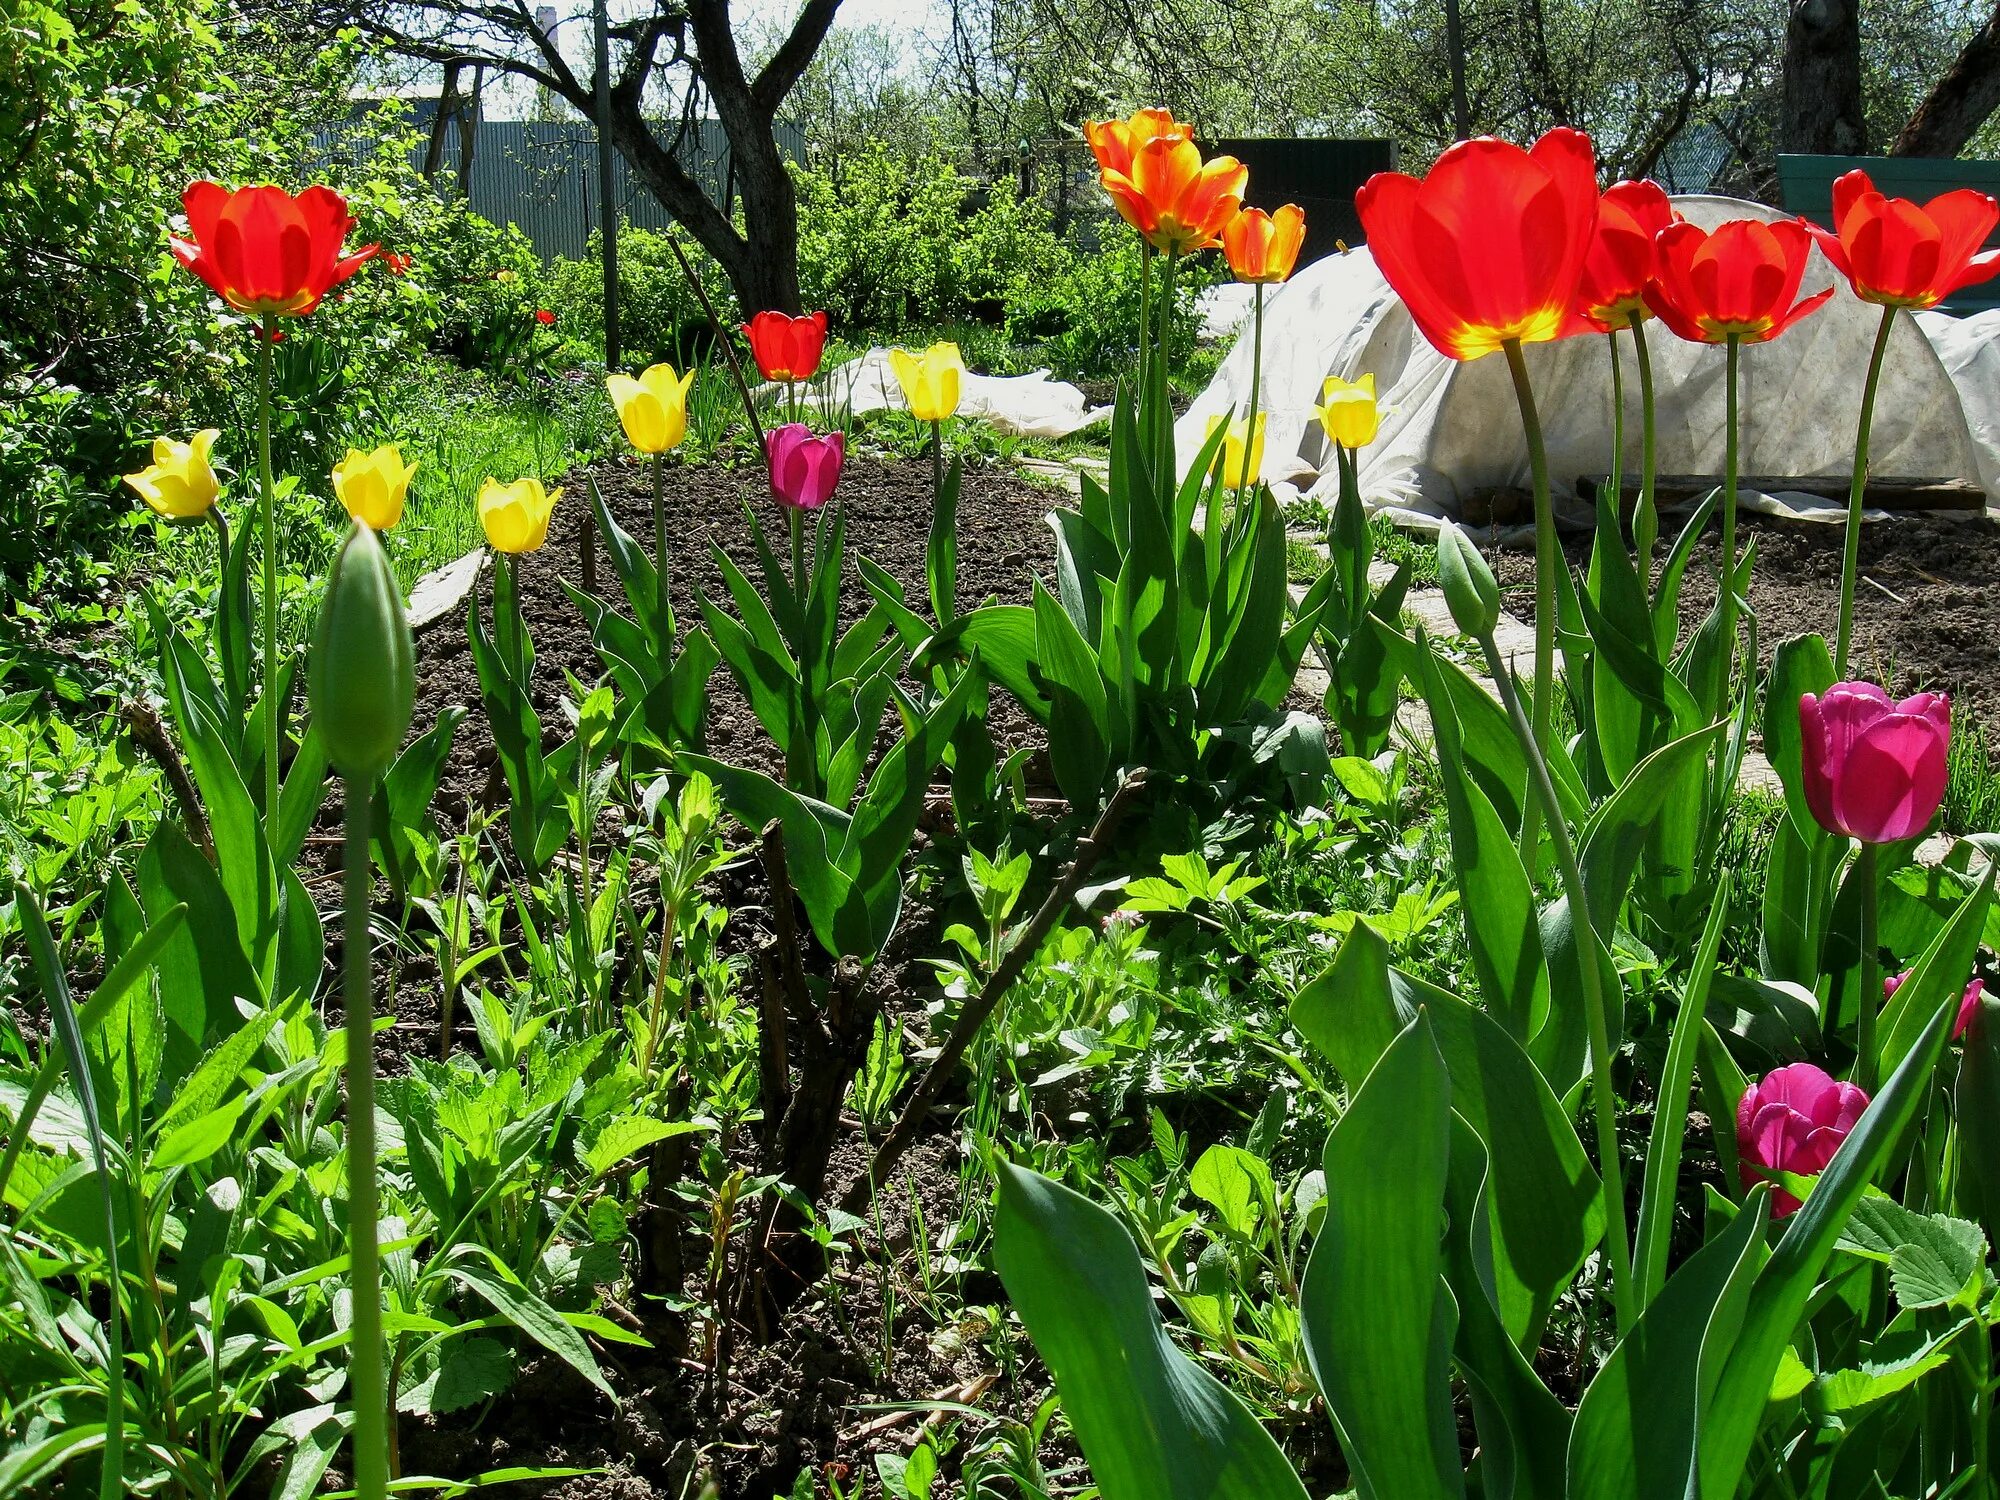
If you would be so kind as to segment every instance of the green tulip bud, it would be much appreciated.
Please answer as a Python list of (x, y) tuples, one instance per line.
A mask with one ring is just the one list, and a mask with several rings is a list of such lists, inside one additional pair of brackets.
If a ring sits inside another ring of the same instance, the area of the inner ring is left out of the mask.
[(1483, 557), (1458, 526), (1446, 522), (1438, 532), (1438, 561), (1441, 586), (1454, 621), (1460, 630), (1482, 641), (1493, 635), (1500, 615), (1500, 600), (1496, 579)]
[(414, 698), (414, 651), (400, 588), (374, 530), (357, 521), (336, 558), (325, 594), (311, 656), (309, 684), (311, 713), (333, 764), (346, 777), (371, 777), (383, 771), (396, 754), (411, 721)]

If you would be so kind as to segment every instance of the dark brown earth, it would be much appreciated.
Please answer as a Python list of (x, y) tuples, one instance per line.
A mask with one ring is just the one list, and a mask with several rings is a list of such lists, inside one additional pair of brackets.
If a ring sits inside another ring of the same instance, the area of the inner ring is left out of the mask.
[[(1959, 713), (1980, 724), (1991, 750), (2000, 750), (2000, 634), (1994, 613), (2000, 601), (2000, 525), (1991, 520), (1911, 515), (1867, 522), (1862, 531), (1852, 675), (1884, 683), (1900, 695), (1925, 689), (1949, 692)], [(1756, 616), (1761, 664), (1768, 666), (1775, 644), (1795, 635), (1818, 632), (1833, 640), (1837, 626), (1844, 526), (1782, 520), (1747, 514), (1741, 517), (1739, 546), (1755, 543), (1757, 558), (1748, 601)], [(1682, 620), (1700, 620), (1713, 605), (1720, 531), (1713, 522), (1695, 548), (1683, 588)], [(1534, 616), (1533, 557), (1527, 551), (1489, 549), (1509, 610), (1527, 621)], [(1565, 537), (1565, 553), (1575, 569), (1587, 565), (1590, 546), (1587, 536)], [(1678, 533), (1676, 520), (1663, 521), (1663, 545)]]
[[(404, 1424), (403, 1471), (461, 1476), (514, 1465), (591, 1467), (604, 1473), (560, 1482), (546, 1492), (563, 1500), (646, 1500), (695, 1494), (711, 1476), (724, 1500), (761, 1500), (788, 1493), (801, 1470), (843, 1465), (853, 1484), (876, 1450), (906, 1452), (920, 1434), (923, 1414), (889, 1422), (864, 1409), (871, 1401), (983, 1399), (997, 1368), (994, 1341), (1009, 1336), (982, 1323), (944, 1327), (928, 1315), (910, 1254), (913, 1199), (931, 1237), (966, 1209), (956, 1136), (942, 1129), (913, 1148), (879, 1200), (885, 1257), (841, 1256), (830, 1279), (789, 1312), (768, 1342), (740, 1323), (726, 1337), (726, 1369), (706, 1360), (702, 1324), (668, 1316), (646, 1305), (611, 1310), (655, 1342), (653, 1351), (599, 1345), (607, 1376), (622, 1399), (616, 1409), (556, 1360), (535, 1361), (490, 1412)], [(959, 515), (959, 605), (1028, 601), (1033, 574), (1052, 565), (1054, 540), (1044, 518), (1059, 492), (1011, 474), (976, 470), (965, 475)], [(756, 471), (708, 468), (668, 472), (668, 534), (676, 540), (672, 601), (685, 624), (699, 622), (698, 593), (725, 598), (711, 540), (754, 580), (760, 575), (744, 505), (756, 506), (782, 548), (782, 523)], [(522, 607), (536, 648), (536, 705), (552, 736), (568, 731), (559, 706), (569, 671), (588, 684), (602, 672), (582, 620), (560, 581), (578, 581), (580, 524), (587, 505), (586, 473), (571, 474), (547, 546), (521, 561)], [(923, 600), (931, 480), (928, 464), (854, 458), (841, 482), (850, 552), (865, 555)], [(477, 683), (461, 611), (434, 624), (418, 638), (419, 727), (449, 704), (476, 705)], [(435, 807), (446, 831), (465, 827), (468, 812), (504, 797), (485, 720), (474, 711), (460, 728)], [(922, 956), (938, 950), (934, 915), (912, 910), (878, 970), (888, 1012), (913, 1017), (936, 982)], [(711, 680), (710, 754), (776, 771), (774, 751), (725, 668)], [(400, 976), (391, 1056), (437, 1048), (438, 992), (434, 967), (418, 958)], [(724, 947), (741, 952), (762, 941), (769, 893), (759, 866), (745, 863), (723, 873), (715, 899), (733, 912)], [(615, 518), (651, 549), (651, 477), (635, 464), (603, 463), (591, 469)], [(1003, 752), (1033, 740), (1034, 725), (997, 692), (991, 721)], [(869, 1147), (854, 1119), (832, 1172), (836, 1184), (858, 1175)], [(842, 620), (858, 618), (871, 602), (849, 558)], [(953, 1303), (999, 1302), (997, 1281), (955, 1287)], [(614, 596), (618, 585), (599, 544), (599, 591)], [(705, 1290), (692, 1272), (684, 1291), (697, 1300)], [(457, 1045), (474, 1045), (461, 1017)], [(689, 1240), (689, 1258), (699, 1266), (700, 1242)], [(617, 836), (615, 811), (600, 833)]]

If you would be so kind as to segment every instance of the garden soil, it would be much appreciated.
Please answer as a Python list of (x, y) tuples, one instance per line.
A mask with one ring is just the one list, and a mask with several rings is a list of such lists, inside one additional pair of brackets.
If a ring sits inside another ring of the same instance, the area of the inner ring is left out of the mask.
[[(514, 1465), (600, 1469), (587, 1477), (511, 1487), (501, 1493), (545, 1493), (563, 1500), (681, 1500), (712, 1475), (722, 1500), (763, 1500), (788, 1493), (800, 1471), (831, 1469), (854, 1484), (876, 1450), (907, 1452), (923, 1427), (924, 1413), (889, 1421), (866, 1407), (881, 1401), (971, 1399), (991, 1380), (984, 1326), (942, 1326), (923, 1311), (926, 1299), (911, 1272), (912, 1203), (933, 1234), (964, 1211), (957, 1136), (943, 1130), (915, 1145), (881, 1195), (881, 1228), (892, 1258), (841, 1257), (831, 1281), (792, 1310), (768, 1340), (740, 1321), (723, 1335), (726, 1358), (710, 1361), (705, 1326), (640, 1304), (610, 1312), (654, 1342), (651, 1350), (601, 1344), (597, 1350), (621, 1402), (616, 1408), (557, 1360), (529, 1359), (516, 1385), (490, 1410), (402, 1424), (403, 1472), (463, 1476)], [(651, 474), (632, 462), (607, 462), (568, 476), (546, 547), (520, 560), (522, 606), (537, 653), (535, 699), (552, 743), (568, 730), (560, 707), (570, 673), (588, 684), (602, 674), (583, 621), (561, 584), (579, 582), (581, 527), (594, 477), (614, 518), (651, 552)], [(700, 621), (699, 597), (726, 598), (711, 542), (755, 581), (761, 576), (745, 506), (755, 508), (783, 556), (782, 520), (756, 471), (671, 467), (665, 485), (674, 605), (685, 626)], [(1029, 601), (1032, 578), (1053, 566), (1053, 534), (1044, 518), (1062, 492), (1004, 471), (967, 472), (958, 517), (959, 605)], [(418, 636), (419, 726), (453, 703), (473, 707), (457, 735), (435, 809), (445, 830), (464, 829), (469, 813), (505, 805), (460, 609)], [(922, 611), (932, 482), (928, 463), (853, 458), (841, 482), (849, 552), (866, 556), (899, 581)], [(936, 914), (912, 909), (877, 970), (887, 1012), (917, 1026), (935, 978), (924, 958), (940, 949)], [(438, 995), (434, 965), (418, 957), (398, 977), (386, 1067), (437, 1047)], [(779, 760), (725, 667), (712, 678), (708, 752), (777, 773)], [(749, 861), (721, 874), (713, 897), (732, 912), (724, 948), (747, 952), (766, 938), (769, 894), (760, 865)], [(1035, 742), (1039, 731), (1013, 703), (995, 692), (991, 720), (1001, 754)], [(843, 1185), (862, 1171), (868, 1147), (853, 1118), (851, 1134), (836, 1156), (832, 1180)], [(954, 1288), (954, 1305), (1001, 1304), (999, 1283), (983, 1272)], [(844, 622), (860, 617), (871, 601), (850, 558), (841, 603)], [(687, 1234), (688, 1295), (699, 1300), (706, 1242)], [(598, 591), (617, 599), (619, 585), (598, 541)], [(598, 837), (625, 837), (614, 809)], [(994, 1391), (981, 1404), (1009, 1412), (1009, 1393)], [(477, 1045), (461, 1015), (455, 1045)], [(747, 1142), (729, 1154), (751, 1165)]]
[[(1949, 692), (1961, 721), (1977, 722), (1992, 754), (2000, 748), (2000, 525), (1993, 520), (1911, 515), (1868, 521), (1862, 531), (1851, 676), (1882, 682), (1900, 695), (1927, 690)], [(1832, 642), (1837, 625), (1845, 527), (1741, 515), (1739, 546), (1756, 545), (1756, 562), (1748, 601), (1756, 617), (1760, 666), (1768, 667), (1775, 645), (1791, 636), (1817, 632)], [(1701, 620), (1714, 603), (1719, 534), (1713, 523), (1695, 547), (1683, 586), (1683, 621)], [(1511, 613), (1531, 622), (1534, 614), (1533, 559), (1529, 551), (1488, 549)], [(1573, 569), (1588, 565), (1589, 538), (1571, 536), (1563, 543)], [(1661, 552), (1677, 533), (1675, 520), (1666, 519)]]

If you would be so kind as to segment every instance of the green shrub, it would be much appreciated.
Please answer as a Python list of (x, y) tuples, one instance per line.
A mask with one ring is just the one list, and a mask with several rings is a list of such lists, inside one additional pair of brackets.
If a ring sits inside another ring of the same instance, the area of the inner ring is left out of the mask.
[(800, 219), (799, 274), (806, 305), (826, 309), (836, 324), (852, 329), (888, 330), (965, 319), (999, 323), (1005, 307), (1034, 286), (1067, 270), (1075, 257), (1054, 234), (1040, 204), (1022, 201), (1008, 182), (983, 186), (936, 155), (904, 159), (873, 143), (843, 163), (837, 180), (831, 173), (795, 167)]
[[(658, 231), (623, 224), (618, 235), (622, 362), (633, 368), (666, 359), (680, 369), (714, 347), (708, 319), (672, 253), (669, 237), (675, 237), (702, 279), (703, 288), (726, 326), (739, 320), (739, 312), (722, 269), (680, 228)], [(582, 259), (558, 258), (548, 270), (550, 306), (560, 313), (562, 330), (580, 356), (601, 359), (604, 329), (601, 234), (593, 231)]]
[[(1027, 283), (1009, 303), (1007, 334), (1015, 344), (1035, 347), (1059, 377), (1107, 380), (1136, 370), (1142, 300), (1140, 248), (1136, 237), (1120, 233), (1108, 250), (1074, 258), (1063, 274)], [(1172, 368), (1185, 370), (1196, 349), (1202, 320), (1196, 306), (1199, 292), (1227, 275), (1218, 256), (1184, 260), (1176, 267), (1176, 308), (1169, 333)], [(1156, 318), (1162, 266), (1157, 259), (1151, 273)]]

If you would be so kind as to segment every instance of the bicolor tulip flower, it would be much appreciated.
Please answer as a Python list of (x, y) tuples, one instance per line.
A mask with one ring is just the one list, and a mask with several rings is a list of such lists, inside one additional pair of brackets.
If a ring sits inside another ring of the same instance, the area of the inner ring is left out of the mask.
[(1379, 432), (1381, 417), (1373, 373), (1365, 373), (1358, 380), (1350, 382), (1330, 375), (1323, 383), (1321, 403), (1313, 410), (1328, 440), (1339, 447), (1353, 451), (1372, 443)]
[(1248, 169), (1233, 157), (1220, 156), (1204, 163), (1199, 149), (1189, 137), (1162, 134), (1135, 146), (1128, 168), (1102, 168), (1099, 180), (1121, 216), (1157, 250), (1175, 255), (1218, 246), (1223, 229), (1237, 215), (1248, 177)]
[(818, 372), (823, 357), (827, 331), (827, 314), (821, 310), (796, 318), (776, 311), (766, 310), (756, 314), (744, 327), (755, 362), (764, 380), (791, 383), (808, 380)]
[(688, 426), (687, 401), (694, 377), (693, 369), (680, 376), (669, 363), (658, 363), (646, 368), (637, 379), (617, 372), (606, 376), (607, 389), (627, 439), (636, 451), (655, 456), (676, 448), (685, 438)]
[(844, 433), (836, 431), (820, 437), (802, 423), (789, 423), (773, 428), (764, 435), (772, 494), (780, 505), (795, 511), (817, 511), (832, 498), (840, 477), (844, 460)]
[(961, 398), (961, 382), (965, 367), (959, 347), (954, 343), (940, 341), (918, 354), (898, 348), (889, 351), (888, 358), (910, 411), (917, 420), (928, 423), (940, 422), (956, 414)]
[(1550, 130), (1530, 149), (1485, 136), (1448, 147), (1422, 181), (1401, 173), (1377, 173), (1357, 193), (1356, 204), (1375, 262), (1431, 344), (1452, 359), (1474, 360), (1514, 342), (1547, 342), (1588, 330), (1572, 305), (1599, 211), (1594, 154), (1589, 137), (1570, 128)]
[(1835, 181), (1832, 200), (1834, 228), (1829, 231), (1809, 222), (1803, 225), (1860, 299), (1888, 307), (1929, 309), (1965, 287), (1983, 282), (2000, 272), (2000, 250), (1980, 252), (2000, 219), (2000, 202), (1979, 190), (1962, 189), (1941, 194), (1923, 205), (1881, 194), (1864, 170), (1854, 170)]
[(1226, 259), (1236, 280), (1254, 285), (1284, 283), (1292, 275), (1301, 249), (1305, 227), (1304, 211), (1294, 204), (1285, 204), (1269, 215), (1257, 208), (1243, 208), (1222, 230), (1222, 243)]
[(171, 236), (170, 249), (179, 262), (202, 279), (234, 310), (255, 316), (311, 314), (329, 290), (352, 276), (380, 248), (374, 243), (343, 256), (343, 241), (355, 223), (342, 196), (329, 187), (314, 185), (295, 197), (280, 188), (266, 185), (230, 190), (213, 181), (197, 181), (187, 188), (183, 201), (189, 226), (188, 237)]
[[(1952, 1040), (1958, 1040), (1967, 1029), (1977, 1011), (1984, 996), (1983, 980), (1975, 976), (1964, 989), (1952, 1033)], [(1883, 996), (1885, 1003), (1893, 997), (1914, 971), (1907, 971), (1884, 979)]]
[(1813, 241), (1803, 226), (1790, 220), (1773, 223), (1747, 219), (1728, 221), (1710, 232), (1686, 221), (1669, 224), (1656, 238), (1657, 265), (1646, 303), (1676, 335), (1690, 342), (1723, 343), (1733, 337), (1746, 344), (1770, 341), (1818, 309), (1832, 296), (1832, 287), (1800, 300), (1799, 291)]
[(1241, 489), (1256, 481), (1262, 470), (1267, 414), (1259, 413), (1249, 420), (1229, 420), (1220, 414), (1209, 419), (1207, 434), (1210, 439), (1226, 424), (1227, 429), (1215, 461), (1215, 467), (1226, 487)]
[(1823, 697), (1804, 694), (1800, 706), (1803, 788), (1813, 816), (1828, 832), (1875, 845), (1894, 843), (1920, 834), (1936, 815), (1945, 794), (1950, 723), (1949, 698), (1924, 692), (1895, 703), (1880, 686), (1859, 681), (1834, 684)]
[[(1814, 1064), (1801, 1062), (1777, 1068), (1744, 1093), (1737, 1110), (1737, 1138), (1740, 1176), (1745, 1187), (1753, 1186), (1774, 1170), (1809, 1178), (1823, 1171), (1870, 1104), (1869, 1094), (1853, 1084), (1836, 1081)], [(1802, 1206), (1800, 1198), (1778, 1187), (1772, 1197), (1774, 1218), (1788, 1217)]]
[(1577, 304), (1578, 314), (1596, 330), (1610, 334), (1647, 316), (1645, 294), (1656, 269), (1655, 237), (1677, 219), (1666, 191), (1655, 181), (1621, 181), (1605, 191), (1600, 200), (1596, 226), (1580, 277)]
[(1136, 150), (1154, 138), (1188, 141), (1193, 139), (1191, 126), (1176, 119), (1168, 109), (1152, 107), (1139, 110), (1125, 120), (1087, 122), (1082, 129), (1100, 170), (1129, 175)]
[(219, 483), (209, 457), (220, 430), (211, 428), (199, 431), (186, 443), (163, 437), (154, 439), (151, 464), (141, 471), (123, 476), (124, 482), (140, 495), (147, 505), (164, 519), (179, 521), (203, 518), (219, 496)]
[(390, 273), (399, 277), (406, 275), (414, 263), (410, 255), (396, 252), (384, 251), (380, 256)]
[(391, 528), (401, 519), (410, 480), (419, 465), (403, 463), (398, 445), (388, 443), (366, 453), (349, 447), (344, 459), (334, 467), (331, 477), (335, 495), (351, 517), (378, 532)]
[(545, 543), (553, 509), (563, 492), (560, 488), (547, 492), (540, 480), (532, 477), (505, 484), (490, 476), (483, 483), (477, 497), (479, 517), (489, 543), (496, 551), (512, 556), (536, 551)]

